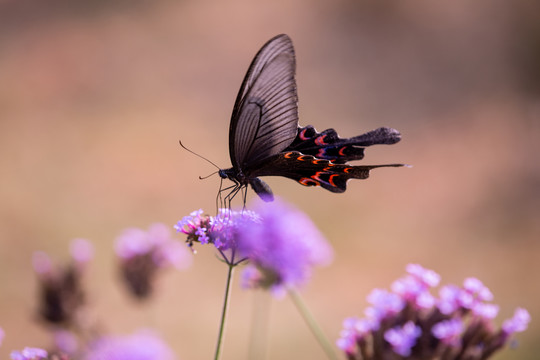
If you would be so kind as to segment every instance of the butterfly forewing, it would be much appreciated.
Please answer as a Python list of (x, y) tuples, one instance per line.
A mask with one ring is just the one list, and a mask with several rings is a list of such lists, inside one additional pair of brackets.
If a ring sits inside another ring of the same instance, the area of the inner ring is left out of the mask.
[(236, 100), (232, 115), (229, 136), (229, 147), (231, 160), (234, 168), (241, 170), (246, 167), (279, 153), (289, 145), (296, 137), (298, 124), (297, 99), (295, 77), (295, 61), (294, 50), (290, 38), (286, 35), (279, 35), (267, 42), (256, 55), (244, 79)]

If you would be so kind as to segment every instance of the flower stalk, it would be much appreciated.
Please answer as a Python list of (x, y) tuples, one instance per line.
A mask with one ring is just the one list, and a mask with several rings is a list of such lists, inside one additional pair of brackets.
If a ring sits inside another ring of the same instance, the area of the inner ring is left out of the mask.
[(309, 328), (324, 351), (329, 359), (334, 360), (339, 359), (333, 349), (332, 345), (319, 326), (311, 313), (303, 301), (299, 293), (293, 288), (289, 288), (288, 293), (291, 299)]
[(220, 324), (218, 337), (216, 345), (216, 349), (215, 353), (214, 360), (218, 360), (220, 358), (224, 334), (226, 320), (228, 308), (230, 297), (230, 291), (232, 283), (233, 276), (235, 265), (233, 261), (228, 264), (228, 269), (226, 285), (223, 305)]

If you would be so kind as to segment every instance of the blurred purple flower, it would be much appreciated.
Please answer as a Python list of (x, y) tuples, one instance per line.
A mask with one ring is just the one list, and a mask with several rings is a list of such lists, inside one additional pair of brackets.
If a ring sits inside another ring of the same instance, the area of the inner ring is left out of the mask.
[(3, 340), (5, 336), (5, 334), (4, 330), (0, 327), (0, 347), (2, 344)]
[(499, 310), (499, 306), (495, 304), (485, 303), (477, 303), (471, 309), (473, 314), (481, 318), (488, 319), (494, 319), (497, 315)]
[(48, 355), (47, 351), (44, 350), (39, 348), (33, 348), (27, 347), (20, 351), (15, 351), (11, 352), (10, 356), (12, 360), (38, 360), (47, 359)]
[(493, 295), (489, 289), (477, 278), (470, 277), (464, 280), (463, 287), (465, 291), (472, 295), (475, 300), (480, 301), (493, 301)]
[(358, 344), (365, 345), (365, 338), (370, 335), (371, 331), (379, 328), (379, 323), (376, 321), (372, 321), (368, 319), (361, 319), (352, 317), (344, 320), (343, 325), (343, 329), (340, 334), (340, 337), (337, 342), (337, 346), (347, 354), (353, 356), (356, 352), (356, 347)]
[(105, 336), (90, 344), (89, 349), (82, 360), (175, 360), (176, 358), (169, 346), (159, 337), (153, 332), (149, 330), (140, 330), (132, 335), (122, 336)]
[(406, 268), (408, 275), (397, 280), (392, 285), (392, 289), (393, 291), (420, 308), (431, 308), (435, 302), (434, 297), (429, 292), (430, 288), (438, 285), (440, 280), (440, 276), (432, 270), (428, 270), (417, 264), (409, 264)]
[(526, 330), (530, 321), (530, 315), (526, 309), (520, 308), (516, 308), (515, 312), (513, 317), (509, 319), (504, 321), (502, 327), (503, 332), (509, 335), (518, 332), (522, 332)]
[(432, 334), (438, 339), (442, 341), (446, 344), (454, 346), (459, 346), (461, 341), (461, 335), (463, 332), (465, 326), (463, 322), (459, 317), (454, 319), (444, 320), (437, 323), (433, 326), (432, 330)]
[(81, 279), (87, 263), (92, 257), (92, 246), (88, 241), (81, 239), (74, 239), (71, 244), (72, 261), (65, 266), (60, 266), (54, 265), (51, 259), (46, 253), (39, 251), (34, 252), (32, 259), (33, 268), (38, 278), (39, 284), (40, 299), (39, 304), (39, 312), (42, 319), (49, 323), (58, 324), (62, 323), (67, 324), (72, 323), (76, 318), (78, 313), (83, 306), (85, 297), (82, 285)]
[[(172, 238), (170, 229), (167, 225), (159, 223), (153, 223), (146, 231), (136, 228), (129, 228), (124, 230), (120, 236), (116, 239), (115, 246), (116, 253), (120, 258), (128, 260), (140, 256), (145, 256), (150, 254), (156, 265), (160, 267), (174, 266), (179, 269), (183, 269), (189, 267), (192, 262), (192, 258), (189, 253), (184, 247), (178, 246), (178, 241)], [(174, 256), (168, 256), (172, 252)]]
[(70, 247), (70, 251), (71, 255), (75, 262), (83, 266), (91, 260), (92, 260), (94, 253), (94, 249), (92, 243), (85, 239), (80, 238), (72, 240)]
[(439, 298), (437, 301), (437, 306), (439, 310), (442, 314), (449, 315), (456, 311), (460, 308), (460, 296), (462, 289), (454, 285), (447, 285), (442, 287), (439, 291)]
[(78, 351), (79, 345), (77, 337), (73, 332), (66, 330), (58, 330), (53, 332), (54, 343), (57, 349), (62, 353), (73, 355)]
[(116, 240), (115, 245), (115, 250), (117, 255), (120, 259), (120, 267), (122, 275), (129, 290), (138, 299), (145, 299), (151, 295), (153, 288), (156, 274), (159, 269), (170, 267), (174, 267), (178, 269), (184, 269), (190, 266), (192, 262), (192, 255), (186, 247), (176, 240), (171, 237), (171, 232), (168, 226), (160, 223), (155, 223), (150, 226), (147, 231), (136, 228), (129, 228), (124, 230)]
[(384, 335), (385, 340), (390, 344), (395, 352), (400, 355), (404, 357), (408, 357), (411, 353), (412, 347), (416, 345), (417, 338), (422, 334), (421, 328), (411, 321), (409, 321), (402, 326), (398, 326), (390, 329), (385, 332)]
[(422, 358), (438, 358), (451, 359), (464, 358), (472, 360), (487, 359), (506, 344), (513, 333), (525, 330), (530, 320), (530, 314), (525, 309), (517, 309), (512, 319), (506, 320), (503, 324), (502, 329), (497, 331), (493, 323), (499, 309), (498, 305), (487, 302), (493, 299), (492, 293), (478, 279), (470, 278), (465, 280), (462, 287), (447, 285), (440, 289), (438, 299), (431, 295), (430, 288), (437, 285), (441, 279), (437, 274), (418, 265), (409, 265), (407, 269), (408, 275), (392, 283), (392, 292), (379, 289), (373, 290), (367, 298), (371, 306), (365, 309), (366, 319), (348, 318), (336, 344), (346, 353), (348, 359), (372, 360), (382, 358), (395, 358), (395, 354), (387, 353), (391, 351), (403, 357)]
[(260, 217), (260, 222), (252, 221), (243, 223), (238, 232), (237, 246), (240, 254), (249, 260), (249, 264), (243, 275), (243, 283), (245, 287), (257, 287), (270, 288), (275, 295), (281, 296), (287, 288), (295, 288), (304, 284), (310, 277), (313, 267), (317, 265), (326, 265), (332, 260), (333, 252), (331, 247), (307, 215), (277, 198), (273, 203), (257, 203), (256, 212)]
[(420, 264), (408, 264), (406, 267), (406, 271), (415, 278), (427, 287), (434, 287), (438, 285), (440, 281), (440, 275), (435, 272), (435, 271), (423, 268)]
[(53, 265), (49, 255), (42, 251), (34, 251), (32, 258), (32, 263), (34, 270), (38, 275), (43, 277), (47, 276), (52, 273), (53, 269)]
[(379, 327), (379, 323), (386, 318), (394, 315), (400, 312), (405, 307), (406, 303), (398, 294), (392, 293), (382, 289), (375, 289), (367, 296), (367, 300), (372, 306), (365, 309), (364, 313), (368, 318), (372, 320), (372, 329), (376, 330)]

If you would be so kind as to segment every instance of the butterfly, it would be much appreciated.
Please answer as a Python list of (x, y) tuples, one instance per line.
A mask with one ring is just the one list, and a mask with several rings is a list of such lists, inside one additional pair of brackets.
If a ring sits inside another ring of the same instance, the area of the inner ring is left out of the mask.
[(269, 40), (257, 53), (250, 65), (237, 95), (232, 114), (229, 131), (229, 150), (232, 167), (219, 170), (219, 177), (233, 181), (234, 185), (219, 191), (230, 191), (225, 198), (230, 201), (242, 189), (247, 190), (248, 184), (265, 201), (273, 201), (273, 194), (269, 186), (258, 177), (265, 176), (282, 176), (292, 179), (305, 186), (319, 186), (334, 193), (343, 193), (346, 189), (346, 184), (349, 179), (366, 179), (373, 168), (404, 166), (399, 164), (352, 166), (347, 161), (358, 160), (364, 158), (364, 147), (377, 144), (393, 144), (401, 140), (401, 135), (397, 130), (383, 127), (352, 138), (340, 138), (335, 129), (328, 129), (320, 133), (312, 126), (300, 127), (298, 121), (297, 91), (295, 77), (296, 63), (294, 50), (291, 39), (284, 33)]

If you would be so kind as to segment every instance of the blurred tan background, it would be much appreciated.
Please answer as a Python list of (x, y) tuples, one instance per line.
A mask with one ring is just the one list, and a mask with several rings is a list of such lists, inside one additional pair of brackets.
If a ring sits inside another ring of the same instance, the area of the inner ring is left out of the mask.
[[(94, 242), (97, 254), (87, 277), (91, 306), (111, 332), (130, 332), (139, 327), (156, 327), (182, 359), (209, 359), (213, 355), (226, 271), (210, 249), (200, 248), (191, 270), (168, 273), (161, 279), (160, 290), (150, 306), (138, 306), (130, 301), (117, 279), (112, 244), (123, 227), (145, 227), (156, 221), (172, 224), (196, 208), (214, 211), (219, 179), (197, 180), (216, 169), (178, 147), (178, 140), (223, 167), (229, 167), (228, 130), (233, 101), (252, 57), (263, 43), (280, 32), (292, 37), (297, 53), (300, 123), (322, 130), (332, 126), (343, 136), (352, 136), (385, 125), (401, 130), (404, 139), (397, 145), (368, 148), (364, 163), (406, 162), (415, 166), (409, 169), (379, 169), (367, 181), (351, 181), (346, 194), (336, 195), (321, 189), (305, 188), (287, 179), (267, 178), (274, 191), (308, 213), (335, 247), (336, 257), (331, 267), (320, 269), (302, 293), (331, 340), (336, 340), (344, 317), (363, 314), (366, 296), (373, 287), (386, 287), (404, 272), (405, 264), (415, 261), (442, 274), (442, 283), (461, 283), (466, 276), (477, 276), (493, 291), (500, 310), (498, 325), (520, 305), (530, 310), (533, 319), (528, 332), (518, 335), (518, 348), (502, 351), (496, 359), (536, 359), (539, 352), (540, 316), (540, 5), (535, 0), (424, 1), (420, 0), (320, 1), (252, 1), (0, 0), (0, 325), (8, 334), (0, 350), (0, 359), (7, 359), (9, 351), (26, 345), (48, 347), (50, 335), (35, 322), (35, 278), (30, 265), (32, 251), (45, 250), (58, 260), (67, 260), (69, 240), (81, 236)], [(267, 359), (325, 359), (322, 352), (288, 299), (272, 303)], [(223, 359), (246, 359), (255, 293), (241, 290), (235, 283)]]

